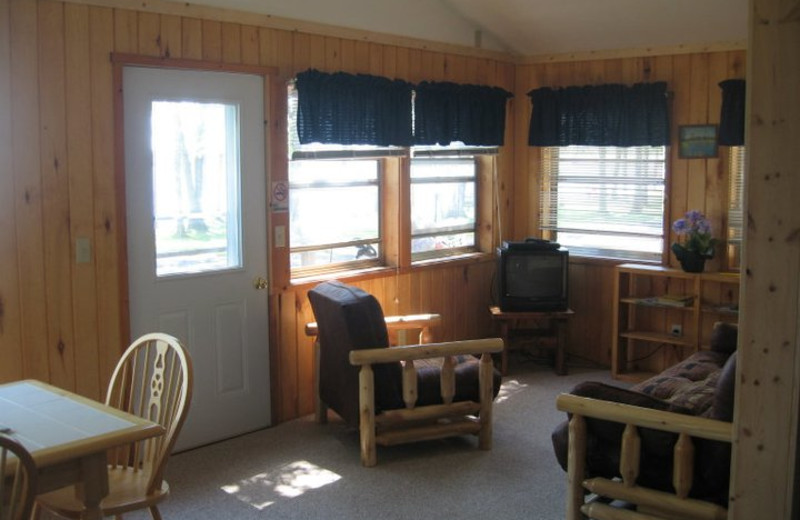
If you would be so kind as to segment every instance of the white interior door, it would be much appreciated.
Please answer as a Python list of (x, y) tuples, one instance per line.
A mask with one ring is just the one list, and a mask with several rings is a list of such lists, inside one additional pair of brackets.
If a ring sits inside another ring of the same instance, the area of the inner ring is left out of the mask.
[(178, 449), (190, 448), (268, 426), (270, 419), (267, 289), (266, 186), (264, 140), (264, 84), (261, 76), (243, 74), (125, 67), (123, 78), (129, 288), (132, 337), (154, 331), (167, 332), (182, 340), (190, 352), (194, 369), (194, 389), (189, 415), (178, 440)]

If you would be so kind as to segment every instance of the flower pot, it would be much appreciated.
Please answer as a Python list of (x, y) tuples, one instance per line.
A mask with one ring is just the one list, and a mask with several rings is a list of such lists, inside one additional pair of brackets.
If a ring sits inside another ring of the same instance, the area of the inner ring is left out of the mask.
[(698, 273), (704, 271), (705, 262), (707, 257), (696, 252), (687, 249), (680, 244), (674, 243), (672, 245), (672, 249), (682, 268), (685, 272)]

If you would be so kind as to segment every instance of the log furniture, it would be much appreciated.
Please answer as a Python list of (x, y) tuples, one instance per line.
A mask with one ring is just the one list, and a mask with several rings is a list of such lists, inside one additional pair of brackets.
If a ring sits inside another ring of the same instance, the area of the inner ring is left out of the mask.
[[(567, 520), (577, 520), (582, 518), (647, 520), (658, 519), (726, 519), (727, 513), (736, 365), (736, 326), (719, 322), (714, 328), (710, 351), (700, 351), (656, 376), (629, 389), (620, 388), (595, 382), (581, 383), (569, 394), (561, 394), (557, 399), (557, 408), (569, 414), (569, 419), (557, 427), (552, 436), (557, 459), (568, 474)], [(611, 501), (622, 501), (631, 505), (632, 509), (619, 509), (611, 506)]]
[(374, 466), (377, 461), (376, 445), (388, 446), (408, 442), (469, 434), (477, 435), (479, 448), (487, 450), (491, 448), (492, 434), (492, 402), (499, 389), (500, 375), (493, 367), (491, 354), (502, 351), (503, 343), (499, 338), (458, 341), (445, 343), (401, 346), (389, 348), (387, 326), (379, 303), (373, 296), (358, 288), (334, 281), (322, 283), (308, 292), (319, 333), (319, 400), (349, 423), (358, 426), (360, 435), (361, 461), (364, 466)]
[[(106, 496), (99, 505), (103, 516), (121, 517), (124, 512), (147, 508), (154, 520), (162, 519), (156, 505), (168, 496), (170, 488), (163, 475), (166, 464), (188, 411), (192, 392), (192, 367), (188, 353), (176, 338), (159, 332), (141, 336), (124, 352), (113, 373), (106, 396), (106, 406), (123, 412), (126, 417), (145, 419), (165, 434), (156, 438), (129, 439), (127, 444), (116, 444), (108, 453), (102, 452), (102, 469), (107, 475)], [(43, 509), (66, 518), (82, 518), (83, 505), (76, 497), (79, 489), (63, 488), (37, 497), (33, 518), (39, 518)]]
[[(387, 328), (390, 345), (395, 346), (408, 344), (408, 330), (418, 330), (418, 344), (431, 343), (433, 336), (431, 329), (441, 324), (441, 316), (437, 314), (417, 314), (414, 315), (385, 316), (384, 320)], [(319, 383), (319, 350), (320, 346), (318, 326), (316, 322), (309, 322), (304, 327), (305, 335), (312, 338), (315, 364), (314, 378), (315, 400), (315, 416), (318, 423), (322, 424), (327, 422), (327, 414), (328, 408), (326, 404), (320, 400)]]
[[(501, 338), (505, 344), (501, 356), (501, 371), (503, 375), (507, 375), (507, 362), (508, 352), (512, 347), (512, 337), (518, 335), (548, 336), (555, 339), (555, 357), (554, 370), (557, 375), (566, 375), (565, 353), (568, 342), (567, 331), (568, 320), (575, 313), (570, 308), (565, 311), (528, 311), (522, 312), (502, 311), (499, 306), (490, 306), (489, 310), (493, 321), (499, 324)], [(534, 324), (532, 329), (523, 329), (519, 327), (524, 323)]]

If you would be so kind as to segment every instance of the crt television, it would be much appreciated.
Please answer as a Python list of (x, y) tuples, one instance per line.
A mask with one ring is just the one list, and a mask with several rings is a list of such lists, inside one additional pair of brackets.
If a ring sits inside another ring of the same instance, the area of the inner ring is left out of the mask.
[(502, 247), (498, 248), (498, 273), (499, 305), (502, 311), (563, 311), (568, 309), (568, 250), (562, 248), (556, 243), (530, 239), (524, 242), (504, 242)]

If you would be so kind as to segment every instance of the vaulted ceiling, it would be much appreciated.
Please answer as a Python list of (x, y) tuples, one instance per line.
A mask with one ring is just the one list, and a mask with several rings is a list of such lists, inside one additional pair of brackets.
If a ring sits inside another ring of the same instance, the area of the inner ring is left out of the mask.
[(472, 46), (479, 42), (482, 47), (524, 56), (651, 48), (657, 47), (696, 46), (745, 42), (747, 35), (747, 0), (365, 0), (200, 0), (196, 3), (319, 23), (441, 42)]

